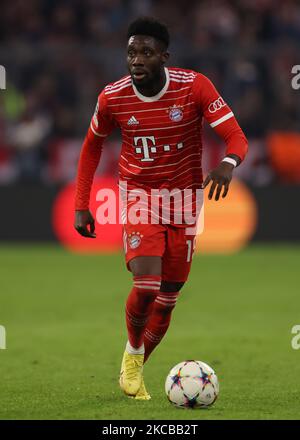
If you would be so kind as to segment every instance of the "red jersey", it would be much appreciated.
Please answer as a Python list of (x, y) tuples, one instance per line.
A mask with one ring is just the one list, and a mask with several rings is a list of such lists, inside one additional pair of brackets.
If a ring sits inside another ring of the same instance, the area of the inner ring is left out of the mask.
[[(224, 140), (227, 146), (226, 154), (234, 153), (243, 160), (247, 150), (247, 141), (232, 112), (209, 79), (203, 75), (191, 70), (176, 68), (165, 68), (166, 84), (157, 95), (149, 97), (144, 96), (137, 90), (129, 75), (106, 86), (99, 96), (95, 112), (85, 144), (93, 144), (94, 156), (100, 155), (103, 139), (110, 134), (114, 128), (119, 127), (122, 135), (122, 145), (119, 163), (119, 180), (127, 183), (127, 189), (142, 188), (148, 190), (155, 188), (177, 189), (181, 190), (201, 188), (203, 179), (201, 162), (202, 150), (202, 127), (204, 118)], [(90, 176), (85, 175), (89, 160), (87, 159), (84, 166), (79, 168), (76, 203), (76, 209), (87, 209), (89, 192), (88, 186), (91, 182)], [(96, 161), (91, 160), (91, 169), (95, 168)], [(85, 145), (81, 157), (82, 163), (84, 154)]]

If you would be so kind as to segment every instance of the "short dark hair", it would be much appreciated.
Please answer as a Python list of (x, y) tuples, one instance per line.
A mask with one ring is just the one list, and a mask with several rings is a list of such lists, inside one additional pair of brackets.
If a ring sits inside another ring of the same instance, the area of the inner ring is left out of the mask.
[(127, 35), (127, 39), (134, 35), (145, 35), (153, 37), (159, 40), (164, 43), (167, 48), (169, 45), (170, 39), (169, 32), (167, 26), (159, 21), (152, 17), (140, 17), (130, 24), (128, 28)]

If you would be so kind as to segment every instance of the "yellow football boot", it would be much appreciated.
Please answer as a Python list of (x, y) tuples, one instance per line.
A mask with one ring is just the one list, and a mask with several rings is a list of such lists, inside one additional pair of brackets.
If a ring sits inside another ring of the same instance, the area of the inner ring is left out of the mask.
[(135, 396), (135, 399), (140, 400), (150, 400), (151, 398), (150, 394), (147, 391), (145, 387), (144, 380), (142, 377), (142, 381), (141, 386), (139, 390)]
[(122, 361), (122, 363), (119, 382), (120, 386), (124, 393), (130, 396), (136, 396), (136, 395), (141, 387), (142, 381), (143, 363), (144, 359), (144, 355), (135, 354), (135, 355), (130, 354), (125, 350)]
[[(149, 400), (151, 399), (151, 395), (146, 390), (143, 377), (142, 376), (142, 381), (141, 386), (139, 390), (135, 396), (129, 396), (128, 394), (128, 397), (133, 398), (139, 400)], [(123, 381), (123, 372), (122, 370), (120, 376), (119, 381), (120, 387), (124, 392)]]

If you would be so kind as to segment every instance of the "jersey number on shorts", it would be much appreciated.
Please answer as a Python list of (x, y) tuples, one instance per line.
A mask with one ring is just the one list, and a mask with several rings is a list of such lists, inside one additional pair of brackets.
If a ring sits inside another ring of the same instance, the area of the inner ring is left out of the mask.
[(196, 238), (195, 236), (194, 239), (191, 239), (186, 241), (187, 247), (187, 258), (186, 262), (190, 262), (191, 261), (193, 252), (195, 248)]

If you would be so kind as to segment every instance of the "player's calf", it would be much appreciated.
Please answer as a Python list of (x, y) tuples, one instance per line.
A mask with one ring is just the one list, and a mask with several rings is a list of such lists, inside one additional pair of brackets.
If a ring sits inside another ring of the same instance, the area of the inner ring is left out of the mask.
[(126, 321), (128, 333), (129, 348), (131, 349), (130, 354), (140, 354), (142, 353), (139, 351), (135, 352), (134, 350), (139, 350), (141, 349), (143, 343), (144, 331), (156, 297), (160, 289), (161, 281), (161, 277), (157, 275), (137, 276), (133, 277), (134, 285), (129, 295), (126, 304)]
[(180, 283), (162, 282), (161, 290), (157, 296), (154, 303), (151, 315), (145, 330), (144, 340), (145, 352), (144, 361), (145, 363), (151, 353), (160, 342), (166, 333), (170, 324), (172, 311), (175, 307), (179, 293), (179, 290), (174, 292), (173, 288), (181, 288), (184, 283)]

